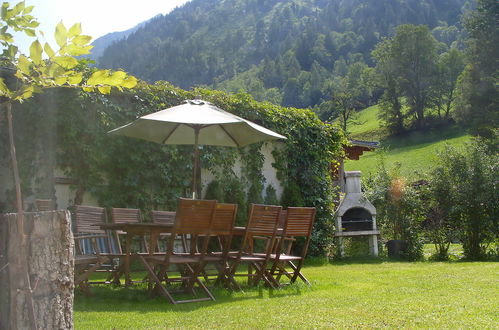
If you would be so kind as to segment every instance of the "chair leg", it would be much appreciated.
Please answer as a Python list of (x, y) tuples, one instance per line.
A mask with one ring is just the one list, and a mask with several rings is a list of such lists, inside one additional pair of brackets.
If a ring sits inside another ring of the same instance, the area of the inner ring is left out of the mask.
[(235, 279), (235, 274), (239, 265), (239, 262), (237, 261), (231, 266), (230, 266), (226, 272), (227, 276), (227, 283), (229, 288), (231, 283), (234, 286), (235, 290), (242, 291), (242, 289)]
[(253, 263), (253, 267), (254, 267), (256, 271), (256, 275), (254, 280), (254, 284), (257, 285), (260, 280), (264, 281), (266, 285), (270, 286), (271, 288), (275, 288), (279, 287), (279, 284), (275, 282), (274, 278), (271, 276), (267, 276), (269, 275), (266, 269), (266, 264), (268, 263), (264, 261), (260, 264), (256, 263)]
[(91, 274), (101, 267), (102, 261), (97, 261), (92, 267), (85, 271), (84, 272), (84, 273), (78, 276), (75, 280), (75, 285), (76, 285), (88, 279)]
[(146, 269), (146, 270), (149, 274), (151, 279), (157, 284), (157, 288), (159, 289), (161, 294), (162, 294), (168, 299), (170, 303), (175, 304), (177, 303), (173, 298), (169, 292), (167, 290), (162, 284), (151, 267), (144, 258), (143, 256), (139, 255), (139, 259), (144, 265)]
[(292, 278), (291, 279), (291, 283), (293, 283), (296, 281), (297, 277), (299, 277), (309, 286), (311, 286), (310, 282), (306, 279), (300, 271), (302, 267), (303, 263), (303, 259), (302, 261), (301, 259), (297, 267), (290, 261), (287, 262), (294, 271), (294, 274)]
[(249, 286), (253, 286), (254, 285), (253, 276), (252, 277), (253, 273), (253, 267), (251, 263), (248, 263), (248, 271), (247, 269), (248, 273), (248, 284)]

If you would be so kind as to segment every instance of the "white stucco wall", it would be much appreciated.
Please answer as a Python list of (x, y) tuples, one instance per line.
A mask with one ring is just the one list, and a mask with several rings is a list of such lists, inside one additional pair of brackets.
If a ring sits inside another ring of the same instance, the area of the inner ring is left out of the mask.
[[(262, 146), (261, 151), (264, 156), (264, 162), (262, 172), (265, 178), (265, 185), (263, 193), (264, 195), (266, 187), (270, 184), (275, 188), (277, 197), (279, 200), (282, 194), (283, 187), (277, 178), (277, 174), (276, 169), (271, 165), (275, 161), (271, 151), (280, 147), (279, 143), (274, 142), (270, 143), (266, 143)], [(66, 209), (72, 205), (76, 191), (72, 190), (69, 183), (57, 183), (55, 185), (57, 209)], [(209, 183), (214, 179), (214, 175), (208, 170), (202, 169), (201, 174), (201, 178), (203, 193), (203, 197)], [(88, 193), (85, 193), (83, 200), (83, 205), (98, 206), (98, 203), (95, 197)], [(3, 166), (0, 169), (0, 183), (10, 179), (6, 175), (10, 175), (10, 169)], [(240, 160), (236, 160), (234, 171), (237, 177), (241, 177), (241, 164)], [(65, 174), (60, 170), (56, 170), (54, 174), (55, 177), (66, 178)], [(4, 190), (0, 189), (0, 200), (4, 201), (6, 197)], [(26, 202), (33, 203), (34, 201), (31, 197), (25, 196)]]
[[(279, 199), (281, 198), (283, 187), (277, 178), (277, 171), (272, 165), (275, 161), (272, 152), (275, 148), (279, 148), (279, 143), (265, 143), (262, 147), (260, 151), (264, 157), (264, 163), (262, 168), (262, 172), (265, 178), (265, 184), (263, 194), (265, 194), (265, 190), (269, 184), (275, 188), (277, 197)], [(215, 179), (214, 175), (209, 171), (205, 169), (201, 169), (202, 197), (206, 192), (206, 190), (209, 183)], [(233, 170), (237, 177), (241, 177), (241, 162), (238, 158), (235, 163)]]

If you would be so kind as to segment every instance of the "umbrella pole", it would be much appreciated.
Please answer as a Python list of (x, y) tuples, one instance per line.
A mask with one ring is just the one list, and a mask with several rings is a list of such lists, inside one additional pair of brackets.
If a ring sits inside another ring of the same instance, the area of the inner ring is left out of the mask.
[(199, 162), (199, 151), (198, 144), (200, 128), (198, 127), (194, 127), (195, 138), (194, 149), (193, 171), (192, 194), (192, 198), (196, 200), (197, 186), (197, 170)]

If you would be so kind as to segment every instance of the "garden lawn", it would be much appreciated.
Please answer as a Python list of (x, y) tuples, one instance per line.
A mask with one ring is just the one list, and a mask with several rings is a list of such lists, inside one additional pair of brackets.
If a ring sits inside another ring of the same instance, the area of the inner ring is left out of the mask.
[(245, 288), (245, 292), (229, 292), (223, 289), (212, 290), (218, 301), (172, 305), (162, 298), (149, 299), (144, 286), (137, 286), (132, 289), (116, 288), (110, 286), (92, 287), (93, 296), (86, 297), (78, 293), (75, 298), (74, 320), (76, 329), (150, 329), (179, 328), (344, 328), (375, 327), (432, 328), (499, 328), (499, 262), (422, 262), (416, 263), (394, 262), (382, 262), (319, 264), (316, 259), (316, 265), (308, 265), (303, 272), (313, 284), (311, 288), (299, 283), (277, 291), (264, 288)]

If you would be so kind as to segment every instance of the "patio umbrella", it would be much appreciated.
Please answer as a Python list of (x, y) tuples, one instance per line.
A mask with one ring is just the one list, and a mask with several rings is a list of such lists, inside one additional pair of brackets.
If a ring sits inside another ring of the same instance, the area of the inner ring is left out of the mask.
[(195, 198), (197, 169), (199, 162), (199, 145), (242, 147), (253, 143), (277, 139), (285, 139), (287, 138), (261, 126), (227, 112), (206, 101), (200, 100), (187, 100), (182, 104), (143, 116), (133, 122), (110, 131), (109, 133), (142, 139), (162, 144), (175, 144), (194, 145), (193, 170), (193, 182), (192, 186), (193, 198)]

